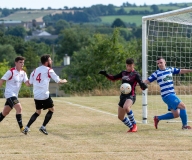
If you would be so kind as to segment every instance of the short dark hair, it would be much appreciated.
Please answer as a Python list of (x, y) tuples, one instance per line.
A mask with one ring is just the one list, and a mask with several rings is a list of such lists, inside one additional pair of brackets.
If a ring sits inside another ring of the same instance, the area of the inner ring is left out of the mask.
[(163, 57), (157, 57), (157, 60), (164, 59), (165, 60)]
[(46, 55), (42, 55), (41, 58), (41, 63), (44, 64), (47, 62), (50, 57), (50, 55), (48, 54), (44, 54)]
[(15, 62), (18, 62), (20, 60), (25, 60), (25, 58), (21, 56), (19, 56), (15, 58)]
[(126, 60), (126, 64), (134, 64), (134, 59), (130, 58), (129, 58)]

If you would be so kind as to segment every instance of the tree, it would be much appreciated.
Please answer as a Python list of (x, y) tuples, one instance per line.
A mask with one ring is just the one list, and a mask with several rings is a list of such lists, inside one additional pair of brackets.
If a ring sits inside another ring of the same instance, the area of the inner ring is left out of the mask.
[(9, 64), (9, 62), (4, 59), (5, 60), (1, 60), (0, 63), (0, 69), (1, 67), (0, 72), (0, 77), (2, 77), (10, 67)]
[(10, 10), (6, 8), (5, 7), (2, 11), (2, 15), (6, 17), (6, 16), (10, 15)]
[(21, 26), (17, 26), (15, 27), (11, 27), (6, 31), (6, 35), (10, 35), (17, 36), (23, 38), (27, 35), (25, 34), (27, 34), (25, 29), (23, 29), (25, 28)]
[(62, 37), (63, 37), (59, 43), (60, 47), (61, 46), (59, 51), (56, 53), (60, 56), (57, 58), (63, 58), (64, 55), (67, 54), (70, 56), (72, 56), (74, 51), (78, 51), (82, 48), (86, 46), (90, 43), (91, 31), (89, 29), (83, 28), (71, 28), (69, 29), (65, 29), (62, 33)]
[(4, 44), (6, 45), (0, 45), (0, 61), (6, 60), (5, 61), (9, 62), (9, 65), (14, 65), (14, 59), (15, 59), (17, 55), (12, 45), (8, 44)]
[(40, 62), (40, 58), (39, 57), (30, 45), (29, 47), (27, 47), (25, 52), (24, 53), (24, 57), (26, 58), (25, 62), (25, 66), (27, 69), (27, 73), (30, 74), (35, 68), (39, 66)]
[(157, 5), (151, 5), (150, 7), (153, 11), (153, 13), (158, 13), (159, 11), (159, 9)]
[(115, 22), (113, 22), (111, 27), (113, 28), (118, 27), (126, 28), (126, 26), (123, 21), (119, 18), (118, 18), (113, 21)]
[(0, 32), (2, 32), (4, 34), (6, 30), (6, 28), (3, 22), (1, 25), (0, 23)]
[(63, 30), (69, 28), (70, 28), (70, 26), (68, 22), (64, 20), (61, 20), (57, 21), (57, 22), (55, 26), (55, 33), (58, 34)]
[(32, 21), (32, 25), (33, 27), (37, 27), (37, 24), (36, 19), (33, 19)]
[(113, 84), (98, 74), (99, 70), (105, 70), (109, 73), (119, 73), (120, 71), (125, 69), (125, 61), (127, 57), (132, 57), (137, 60), (137, 59), (141, 53), (141, 43), (138, 45), (137, 41), (135, 40), (127, 43), (124, 39), (120, 37), (118, 29), (115, 29), (112, 36), (99, 34), (95, 34), (90, 44), (83, 48), (79, 51), (74, 53), (71, 62), (70, 67), (65, 67), (63, 71), (63, 78), (71, 79), (68, 84), (60, 88), (67, 93), (91, 91), (97, 88), (110, 88), (113, 86), (119, 87), (120, 81)]

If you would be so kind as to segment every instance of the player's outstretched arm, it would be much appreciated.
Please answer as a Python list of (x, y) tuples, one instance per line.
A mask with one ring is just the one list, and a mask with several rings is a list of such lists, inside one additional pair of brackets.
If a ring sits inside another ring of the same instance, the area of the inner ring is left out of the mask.
[(67, 83), (67, 80), (66, 79), (62, 79), (57, 83)]
[(145, 80), (144, 83), (146, 84), (150, 84), (150, 81), (149, 80)]
[(107, 72), (105, 70), (101, 70), (100, 72), (99, 70), (99, 74), (103, 75), (107, 75)]
[(29, 80), (25, 82), (25, 85), (29, 87), (30, 86), (32, 85), (29, 83)]
[(178, 73), (183, 74), (192, 72), (192, 69), (180, 69), (180, 72)]

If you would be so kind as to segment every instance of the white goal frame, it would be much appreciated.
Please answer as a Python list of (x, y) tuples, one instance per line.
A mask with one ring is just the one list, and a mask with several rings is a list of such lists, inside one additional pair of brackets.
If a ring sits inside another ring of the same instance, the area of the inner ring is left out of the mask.
[[(147, 23), (149, 20), (158, 19), (158, 21), (161, 21), (162, 18), (164, 22), (169, 22), (171, 22), (168, 20), (166, 21), (165, 18), (173, 16), (190, 12), (192, 12), (192, 6), (190, 7), (179, 9), (176, 10), (163, 13), (146, 16), (143, 16), (142, 19), (142, 79), (145, 80), (146, 80), (149, 75), (148, 74), (148, 68), (147, 70), (148, 62), (148, 45), (147, 47), (148, 42), (148, 38), (147, 31), (148, 33)], [(148, 94), (146, 89), (142, 94), (142, 123), (146, 124), (147, 122), (147, 110), (148, 106), (147, 101), (147, 96)], [(188, 24), (185, 22), (186, 25), (192, 25), (192, 19), (191, 22)], [(173, 24), (175, 20), (171, 21)], [(178, 23), (180, 24), (181, 23), (182, 25), (182, 22)]]

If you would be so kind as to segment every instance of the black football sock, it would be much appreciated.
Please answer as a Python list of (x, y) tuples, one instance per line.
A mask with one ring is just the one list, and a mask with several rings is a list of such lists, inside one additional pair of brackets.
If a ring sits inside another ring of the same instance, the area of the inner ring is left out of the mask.
[(4, 117), (1, 111), (0, 116), (0, 123), (5, 117), (5, 115)]
[(31, 117), (27, 125), (28, 129), (30, 127), (32, 123), (36, 120), (39, 115), (38, 113), (37, 115), (36, 111)]
[(22, 114), (16, 114), (16, 118), (19, 126), (21, 129), (23, 127), (22, 120)]
[(52, 117), (53, 113), (52, 111), (48, 111), (46, 115), (44, 120), (43, 125), (45, 127)]

